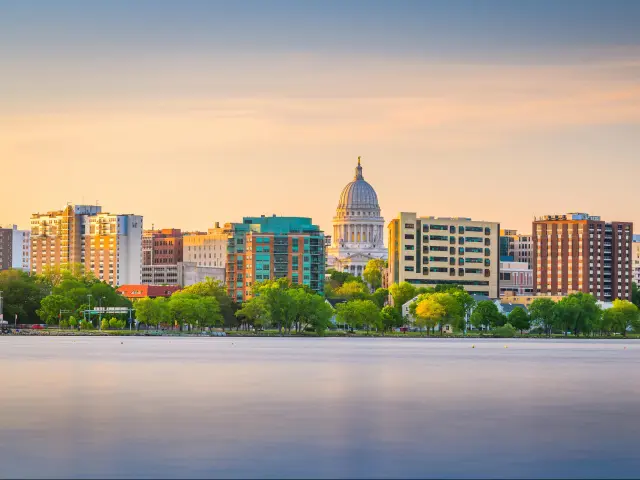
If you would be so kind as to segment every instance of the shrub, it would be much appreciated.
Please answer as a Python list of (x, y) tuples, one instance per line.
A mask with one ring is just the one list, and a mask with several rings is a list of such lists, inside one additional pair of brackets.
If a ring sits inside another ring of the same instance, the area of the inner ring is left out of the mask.
[(105, 317), (101, 322), (101, 328), (102, 330), (106, 330), (109, 329), (109, 322)]
[(77, 327), (78, 323), (77, 319), (73, 316), (70, 316), (68, 323), (69, 327), (73, 328)]
[(507, 338), (511, 338), (515, 336), (516, 330), (510, 323), (506, 323), (506, 324), (493, 330), (493, 333), (492, 331), (494, 337)]
[(86, 320), (82, 320), (80, 323), (80, 329), (83, 330), (91, 330), (93, 329), (93, 325), (90, 321)]
[(59, 324), (60, 328), (69, 328), (69, 321), (65, 319), (62, 319)]

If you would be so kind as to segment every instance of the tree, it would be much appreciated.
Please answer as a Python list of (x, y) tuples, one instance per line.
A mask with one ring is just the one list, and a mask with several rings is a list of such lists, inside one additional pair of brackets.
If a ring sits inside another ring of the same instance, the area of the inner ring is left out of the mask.
[(370, 300), (351, 300), (337, 305), (336, 310), (336, 316), (340, 323), (347, 324), (352, 328), (365, 328), (368, 330), (371, 328), (382, 328), (382, 315), (376, 305)]
[(401, 311), (404, 304), (416, 296), (416, 287), (407, 282), (402, 282), (399, 284), (395, 284), (395, 283), (390, 286), (389, 291), (393, 299), (393, 303), (394, 307)]
[(358, 281), (362, 283), (364, 281), (359, 276), (355, 276), (348, 272), (341, 272), (334, 269), (327, 269), (326, 273), (329, 277), (327, 284), (330, 290), (334, 290), (341, 286), (348, 281)]
[(180, 293), (194, 294), (200, 296), (210, 296), (215, 298), (218, 302), (223, 320), (223, 326), (235, 326), (237, 318), (234, 313), (241, 307), (227, 295), (227, 291), (225, 285), (218, 280), (207, 277), (203, 281), (184, 288)]
[(199, 317), (197, 296), (187, 293), (178, 292), (171, 295), (168, 306), (170, 318), (173, 322), (181, 327), (186, 324), (186, 325), (191, 326), (197, 324)]
[(40, 302), (49, 292), (48, 287), (39, 282), (37, 278), (19, 270), (6, 270), (0, 272), (0, 289), (3, 293), (3, 311), (5, 320), (12, 321), (18, 317), (18, 323), (33, 323), (38, 321), (38, 316), (37, 311), (40, 307)]
[(470, 321), (475, 328), (480, 329), (488, 329), (490, 325), (495, 325), (500, 322), (500, 312), (494, 302), (490, 300), (484, 300), (479, 302), (478, 302), (471, 315)]
[(50, 325), (57, 325), (60, 319), (61, 311), (66, 310), (71, 310), (73, 307), (71, 300), (61, 295), (50, 295), (42, 299), (40, 307), (37, 312), (41, 320)]
[(104, 330), (108, 330), (110, 324), (108, 319), (104, 318), (103, 318), (101, 322), (101, 329)]
[(640, 325), (639, 320), (640, 312), (637, 306), (630, 302), (629, 301), (616, 299), (613, 303), (613, 306), (603, 312), (603, 324), (607, 325), (607, 330), (616, 332), (626, 336), (627, 331), (633, 328), (637, 330)]
[(555, 305), (554, 311), (557, 326), (562, 329), (565, 335), (572, 330), (577, 337), (581, 333), (587, 333), (591, 331), (598, 322), (601, 315), (601, 310), (594, 296), (581, 292), (577, 292), (563, 298)]
[(69, 327), (72, 328), (76, 328), (78, 324), (78, 323), (77, 319), (73, 316), (70, 316), (68, 320)]
[(308, 323), (319, 336), (322, 336), (331, 324), (331, 319), (334, 314), (333, 308), (319, 295), (315, 294), (311, 296)]
[(631, 301), (633, 304), (640, 308), (640, 289), (636, 283), (632, 281)]
[(415, 310), (415, 322), (418, 326), (426, 328), (428, 333), (435, 328), (437, 324), (442, 322), (446, 315), (446, 308), (435, 296), (435, 294), (427, 294), (425, 298), (418, 303)]
[(372, 295), (371, 293), (370, 299), (381, 309), (384, 307), (388, 300), (389, 294), (389, 290), (384, 288), (378, 288)]
[(528, 330), (530, 326), (530, 321), (529, 316), (525, 310), (520, 307), (515, 307), (510, 313), (508, 317), (508, 324), (512, 325), (516, 329), (522, 334), (524, 330)]
[(363, 272), (363, 277), (366, 282), (370, 285), (372, 291), (374, 291), (382, 286), (382, 273), (386, 263), (383, 259), (370, 259), (367, 263)]
[(197, 320), (196, 323), (200, 328), (221, 326), (223, 323), (223, 318), (220, 312), (220, 307), (216, 299), (212, 296), (205, 297), (196, 298), (196, 316)]
[(396, 309), (389, 305), (387, 305), (382, 308), (381, 313), (382, 317), (383, 327), (386, 330), (391, 330), (394, 328), (398, 328), (402, 326), (404, 322), (404, 320), (400, 312)]
[(494, 330), (493, 331), (493, 335), (496, 337), (506, 338), (510, 338), (514, 337), (516, 330), (516, 329), (511, 323), (507, 323), (502, 326), (499, 327)]
[(457, 329), (464, 330), (465, 317), (464, 304), (461, 300), (464, 296), (456, 296), (456, 293), (452, 291), (444, 291), (437, 292), (432, 289), (426, 293), (420, 294), (415, 301), (410, 304), (409, 309), (410, 314), (415, 317), (417, 316), (417, 308), (420, 303), (425, 300), (430, 299), (439, 304), (443, 307), (443, 312), (438, 321), (441, 336), (443, 331), (444, 325), (448, 323)]
[(529, 309), (530, 320), (531, 324), (540, 327), (550, 337), (554, 323), (555, 313), (555, 302), (548, 298), (537, 298), (530, 304)]
[(357, 299), (363, 300), (368, 298), (369, 294), (368, 287), (364, 284), (357, 281), (351, 280), (346, 282), (340, 287), (335, 291), (335, 296), (340, 298), (344, 298), (348, 300)]
[(269, 318), (273, 325), (277, 325), (279, 333), (282, 334), (282, 329), (284, 324), (291, 316), (288, 310), (291, 304), (291, 299), (286, 292), (290, 282), (285, 277), (277, 280), (268, 280), (254, 285), (254, 296), (259, 296), (263, 297), (264, 304), (269, 316)]
[(239, 318), (242, 325), (250, 326), (256, 330), (265, 326), (268, 319), (268, 314), (263, 297), (253, 297), (243, 303), (241, 308), (234, 313)]

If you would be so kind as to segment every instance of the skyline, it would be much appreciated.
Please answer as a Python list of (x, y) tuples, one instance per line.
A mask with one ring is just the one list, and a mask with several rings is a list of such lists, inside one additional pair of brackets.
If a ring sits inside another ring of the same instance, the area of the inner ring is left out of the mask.
[[(634, 26), (640, 18), (640, 4), (633, 2), (484, 2), (469, 9), (470, 2), (304, 2), (185, 2), (146, 2), (109, 4), (0, 2), (0, 59), (7, 74), (0, 77), (0, 153), (5, 200), (0, 207), (0, 222), (26, 227), (31, 213), (61, 208), (67, 203), (99, 203), (108, 211), (144, 215), (146, 227), (198, 230), (256, 215), (307, 216), (328, 233), (342, 187), (351, 180), (358, 156), (362, 156), (365, 179), (375, 188), (387, 223), (401, 211), (414, 211), (421, 215), (472, 217), (529, 233), (534, 216), (581, 210), (605, 219), (640, 222), (640, 213), (633, 205), (640, 140), (640, 33)], [(594, 189), (604, 175), (609, 185)]]

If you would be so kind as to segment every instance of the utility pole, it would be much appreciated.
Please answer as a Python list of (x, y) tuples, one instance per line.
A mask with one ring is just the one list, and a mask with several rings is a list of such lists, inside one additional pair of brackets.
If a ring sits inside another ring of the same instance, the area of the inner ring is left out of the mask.
[(3, 291), (0, 291), (0, 321), (4, 320), (3, 315), (3, 296), (2, 298)]
[(88, 299), (89, 303), (88, 314), (88, 321), (91, 322), (91, 316), (90, 318), (91, 312), (91, 294), (87, 294)]

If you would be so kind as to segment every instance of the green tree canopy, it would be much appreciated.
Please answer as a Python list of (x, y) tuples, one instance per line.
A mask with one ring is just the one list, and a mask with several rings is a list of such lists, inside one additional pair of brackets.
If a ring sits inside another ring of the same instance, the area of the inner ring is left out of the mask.
[(376, 305), (370, 300), (353, 300), (336, 305), (336, 315), (339, 323), (348, 324), (351, 328), (362, 329), (368, 330), (372, 328), (382, 329), (382, 314)]
[(363, 300), (369, 298), (369, 292), (368, 288), (364, 283), (353, 280), (345, 282), (342, 286), (335, 290), (335, 296), (339, 298), (343, 298), (348, 300), (357, 299)]
[(514, 327), (515, 329), (519, 330), (522, 335), (523, 330), (528, 330), (530, 326), (530, 319), (528, 313), (524, 309), (520, 307), (515, 307), (510, 313), (508, 317), (508, 323)]
[(378, 307), (378, 308), (382, 309), (388, 301), (389, 293), (388, 289), (383, 288), (379, 288), (372, 294), (371, 294), (370, 298)]
[(0, 291), (2, 291), (3, 303), (3, 311), (5, 320), (12, 322), (18, 316), (17, 323), (33, 323), (38, 321), (38, 316), (37, 311), (40, 307), (40, 302), (49, 293), (50, 288), (38, 281), (37, 277), (31, 276), (24, 272), (17, 270), (6, 270), (0, 272)]
[(540, 328), (549, 336), (551, 335), (555, 317), (555, 302), (551, 299), (542, 297), (536, 299), (530, 304), (529, 309), (530, 320), (532, 325)]
[(501, 322), (501, 315), (497, 307), (493, 301), (489, 300), (484, 300), (479, 302), (478, 302), (471, 315), (470, 320), (471, 324), (476, 328), (481, 329), (486, 329), (493, 325), (499, 325)]
[(43, 321), (49, 325), (57, 325), (61, 315), (61, 311), (68, 311), (73, 308), (73, 304), (70, 299), (62, 295), (57, 295), (50, 295), (42, 299), (40, 307), (37, 311), (37, 313), (41, 319)]
[(415, 286), (407, 282), (402, 282), (398, 284), (395, 283), (390, 286), (389, 291), (393, 299), (393, 306), (401, 311), (403, 305), (410, 300), (415, 297), (417, 293)]
[(383, 326), (384, 330), (391, 330), (395, 328), (401, 328), (404, 324), (404, 320), (399, 310), (395, 308), (390, 305), (385, 305), (387, 306), (382, 307), (381, 311)]
[(367, 263), (363, 272), (363, 276), (364, 280), (368, 283), (373, 291), (374, 291), (382, 286), (382, 273), (387, 263), (382, 259), (370, 259)]

